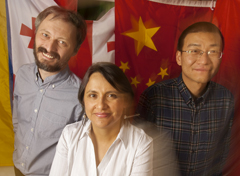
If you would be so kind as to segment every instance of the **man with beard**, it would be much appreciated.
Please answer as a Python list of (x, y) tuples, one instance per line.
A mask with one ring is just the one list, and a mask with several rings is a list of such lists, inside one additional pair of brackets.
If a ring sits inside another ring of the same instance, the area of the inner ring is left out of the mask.
[(13, 115), (13, 124), (15, 136), (15, 149), (13, 155), (16, 175), (29, 175), (33, 176), (42, 175), (49, 175), (51, 165), (55, 152), (55, 148), (62, 131), (66, 125), (80, 120), (79, 115), (82, 109), (77, 98), (80, 81), (69, 69), (68, 64), (69, 59), (76, 54), (86, 35), (86, 25), (84, 20), (76, 13), (56, 6), (53, 6), (46, 9), (39, 14), (35, 23), (36, 31), (34, 49), (35, 63), (25, 65), (20, 68), (16, 75), (14, 92)]

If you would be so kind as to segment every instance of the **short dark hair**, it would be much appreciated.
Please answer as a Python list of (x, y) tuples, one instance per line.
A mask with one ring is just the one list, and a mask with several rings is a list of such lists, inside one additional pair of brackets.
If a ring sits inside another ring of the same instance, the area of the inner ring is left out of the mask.
[(186, 36), (190, 33), (207, 32), (214, 33), (218, 33), (220, 35), (222, 42), (222, 51), (224, 48), (224, 38), (221, 32), (218, 27), (213, 24), (209, 22), (199, 22), (195, 23), (191, 25), (184, 30), (180, 36), (178, 40), (177, 50), (180, 51), (182, 51), (182, 48), (184, 44), (184, 40)]
[(85, 38), (86, 37), (87, 29), (85, 21), (79, 14), (73, 11), (62, 8), (64, 7), (56, 6), (51, 6), (40, 12), (35, 21), (35, 32), (37, 32), (38, 28), (41, 23), (48, 15), (53, 14), (53, 19), (57, 18), (69, 23), (73, 24), (76, 28), (76, 36), (77, 44), (74, 50), (76, 52), (77, 52)]
[(89, 67), (82, 81), (81, 85), (79, 89), (78, 97), (79, 101), (82, 106), (83, 109), (81, 114), (82, 116), (85, 111), (84, 102), (84, 97), (85, 89), (90, 77), (92, 74), (97, 72), (101, 73), (106, 80), (119, 92), (129, 94), (132, 99), (134, 98), (134, 93), (132, 89), (131, 85), (128, 79), (121, 69), (119, 67), (112, 63), (108, 62), (97, 62), (99, 63), (94, 63), (93, 65)]

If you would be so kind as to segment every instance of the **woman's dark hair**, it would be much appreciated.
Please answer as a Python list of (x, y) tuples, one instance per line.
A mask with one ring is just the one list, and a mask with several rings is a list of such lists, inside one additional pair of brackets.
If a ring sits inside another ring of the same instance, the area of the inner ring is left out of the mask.
[(129, 94), (132, 99), (134, 98), (134, 93), (132, 89), (131, 85), (128, 79), (121, 69), (119, 67), (112, 63), (108, 62), (98, 62), (89, 67), (83, 79), (79, 90), (78, 97), (79, 101), (82, 106), (82, 111), (81, 116), (83, 115), (85, 111), (84, 102), (84, 97), (85, 89), (90, 77), (92, 74), (97, 72), (102, 74), (105, 79), (119, 92)]
[(222, 52), (224, 48), (224, 38), (221, 32), (218, 27), (213, 24), (209, 22), (198, 22), (196, 23), (195, 23), (185, 29), (180, 36), (178, 42), (177, 49), (178, 51), (182, 51), (182, 48), (184, 44), (184, 40), (186, 36), (190, 33), (207, 32), (214, 33), (218, 33), (220, 35), (222, 42)]
[(85, 21), (78, 13), (70, 10), (64, 9), (63, 7), (57, 6), (51, 6), (40, 12), (35, 21), (35, 32), (37, 32), (38, 28), (41, 23), (48, 15), (53, 14), (52, 20), (53, 19), (60, 19), (66, 22), (68, 22), (72, 24), (76, 27), (76, 39), (77, 43), (75, 48), (74, 51), (77, 52), (85, 38), (86, 37), (87, 29)]

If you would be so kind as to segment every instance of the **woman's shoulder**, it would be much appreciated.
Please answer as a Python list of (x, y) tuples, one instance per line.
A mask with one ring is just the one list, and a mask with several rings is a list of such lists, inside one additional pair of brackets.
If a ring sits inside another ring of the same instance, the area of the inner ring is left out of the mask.
[(127, 124), (126, 122), (126, 127), (128, 132), (127, 133), (131, 139), (129, 140), (136, 140), (140, 143), (152, 143), (153, 140), (152, 137), (151, 137), (147, 134), (146, 133), (143, 129), (134, 125), (129, 122)]
[(67, 136), (70, 138), (74, 138), (72, 137), (83, 134), (87, 131), (88, 127), (90, 122), (88, 121), (85, 123), (82, 122), (84, 121), (78, 121), (80, 122), (76, 122), (71, 124), (66, 125), (62, 133), (62, 135)]

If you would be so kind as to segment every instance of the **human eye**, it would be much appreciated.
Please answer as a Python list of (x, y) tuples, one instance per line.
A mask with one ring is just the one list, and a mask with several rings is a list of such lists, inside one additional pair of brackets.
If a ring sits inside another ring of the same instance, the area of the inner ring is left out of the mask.
[(198, 49), (192, 49), (187, 52), (194, 55), (196, 55), (200, 53), (200, 50)]
[(88, 97), (91, 98), (96, 98), (96, 94), (89, 94)]
[(208, 51), (208, 54), (216, 54), (220, 53), (216, 50), (212, 50)]
[(42, 33), (42, 36), (46, 38), (50, 37), (47, 35), (49, 34), (44, 33)]
[(112, 93), (110, 93), (106, 96), (111, 99), (116, 99), (117, 97), (117, 95)]
[(62, 46), (66, 46), (67, 44), (65, 41), (61, 40), (59, 40), (59, 44)]

